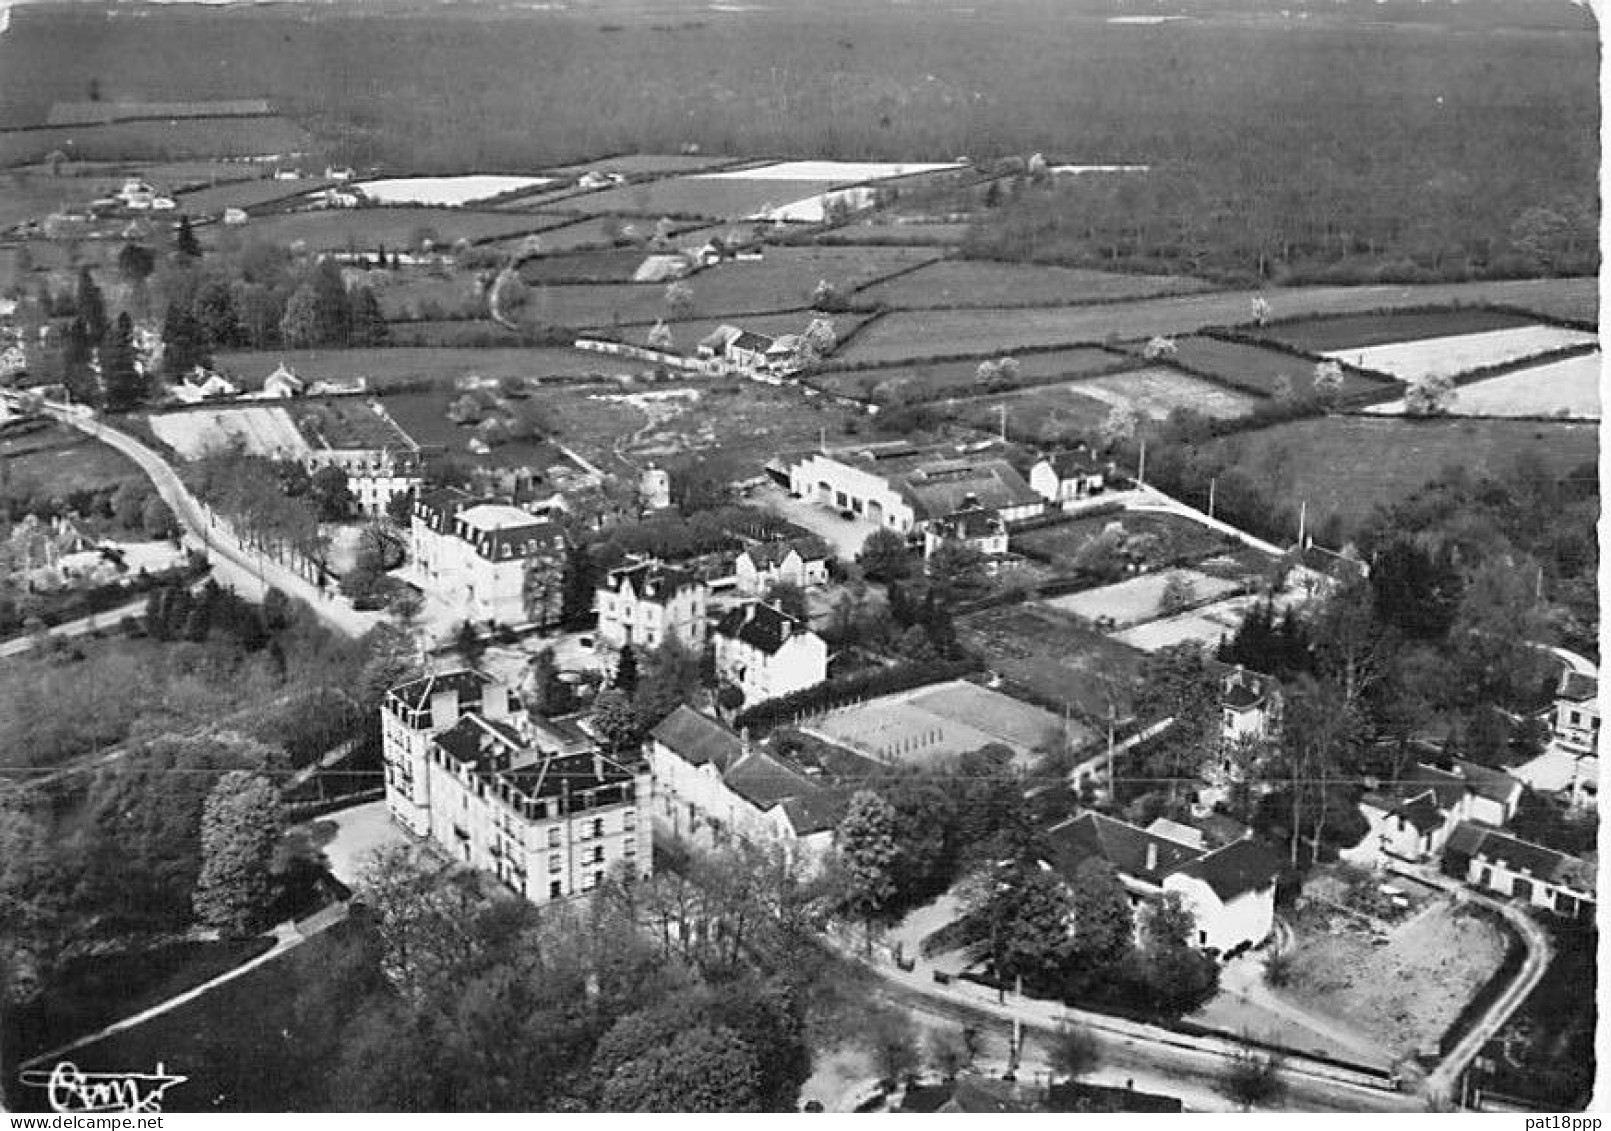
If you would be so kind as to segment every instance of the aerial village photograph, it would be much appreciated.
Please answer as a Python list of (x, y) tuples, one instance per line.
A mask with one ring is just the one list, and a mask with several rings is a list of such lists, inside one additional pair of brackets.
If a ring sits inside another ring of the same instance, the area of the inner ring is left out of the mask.
[(1599, 744), (1600, 22), (1588, 5), (1553, 0), (0, 0), (0, 1111), (52, 1115), (255, 1112), (1219, 1113), (1575, 1113), (1595, 1107)]

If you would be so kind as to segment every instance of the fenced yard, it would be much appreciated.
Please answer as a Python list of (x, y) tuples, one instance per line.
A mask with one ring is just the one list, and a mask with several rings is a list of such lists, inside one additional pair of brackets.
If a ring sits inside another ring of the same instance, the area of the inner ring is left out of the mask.
[(1239, 587), (1238, 583), (1194, 570), (1172, 569), (1142, 575), (1110, 585), (1055, 597), (1042, 599), (1041, 603), (1107, 628), (1120, 628), (1159, 618), (1180, 610), (1164, 608), (1164, 597), (1171, 584), (1184, 587), (1191, 601), (1204, 601), (1234, 593)]

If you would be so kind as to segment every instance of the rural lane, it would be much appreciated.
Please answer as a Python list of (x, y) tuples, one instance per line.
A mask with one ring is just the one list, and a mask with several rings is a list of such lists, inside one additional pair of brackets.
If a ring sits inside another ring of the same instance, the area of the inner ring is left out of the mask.
[(0, 643), (0, 659), (14, 657), (28, 652), (37, 646), (40, 635), (47, 637), (69, 637), (86, 634), (100, 629), (115, 628), (125, 617), (143, 615), (147, 599), (143, 597), (92, 615), (65, 622), (45, 629), (42, 634), (27, 634)]
[(323, 622), (352, 638), (361, 637), (383, 619), (377, 614), (366, 614), (353, 609), (344, 598), (326, 593), (294, 570), (262, 554), (244, 548), (221, 525), (217, 515), (191, 495), (172, 466), (157, 453), (133, 437), (68, 407), (47, 402), (44, 407), (53, 417), (122, 452), (141, 468), (174, 514), (206, 551), (218, 577), (248, 599), (260, 599), (270, 586), (306, 603)]

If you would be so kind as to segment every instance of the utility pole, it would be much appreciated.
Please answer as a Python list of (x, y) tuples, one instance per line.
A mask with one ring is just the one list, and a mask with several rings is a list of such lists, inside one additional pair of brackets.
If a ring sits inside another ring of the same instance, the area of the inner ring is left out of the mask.
[(1298, 535), (1298, 547), (1301, 551), (1305, 546), (1306, 518), (1307, 502), (1304, 499), (1300, 504), (1300, 519)]
[(1146, 448), (1146, 442), (1144, 436), (1140, 442), (1139, 466), (1138, 469), (1137, 481), (1139, 485), (1144, 486), (1145, 482)]
[(1211, 477), (1208, 499), (1208, 515), (1211, 520), (1214, 516), (1216, 491), (1217, 485), (1217, 477)]
[(999, 417), (999, 435), (1000, 441), (1004, 447), (1007, 440), (1006, 424), (1007, 412), (1007, 408), (1005, 404), (996, 405)]

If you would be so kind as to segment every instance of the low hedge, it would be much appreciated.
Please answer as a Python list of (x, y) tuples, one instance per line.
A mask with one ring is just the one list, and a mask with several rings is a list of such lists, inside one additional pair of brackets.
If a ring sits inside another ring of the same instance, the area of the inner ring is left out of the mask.
[(858, 673), (810, 687), (779, 698), (764, 701), (742, 711), (734, 721), (735, 729), (766, 733), (779, 726), (796, 721), (801, 716), (822, 712), (839, 705), (907, 690), (928, 684), (959, 678), (981, 670), (981, 664), (972, 658), (962, 660), (913, 662)]

